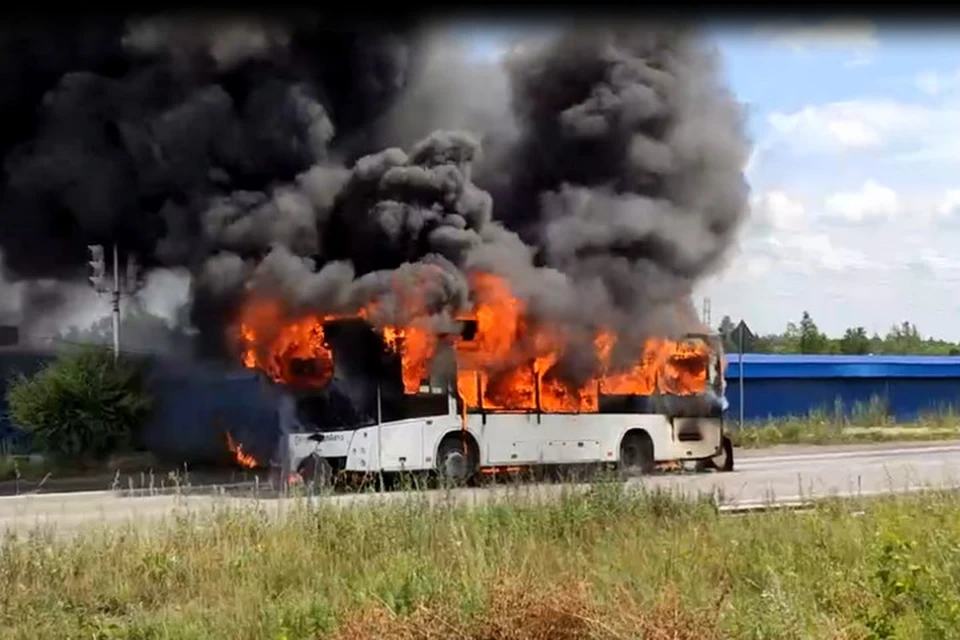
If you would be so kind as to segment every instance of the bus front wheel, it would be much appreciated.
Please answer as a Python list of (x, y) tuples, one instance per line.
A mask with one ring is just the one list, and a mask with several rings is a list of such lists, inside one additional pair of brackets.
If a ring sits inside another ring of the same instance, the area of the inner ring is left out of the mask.
[(620, 450), (620, 461), (619, 465), (621, 478), (627, 479), (649, 474), (655, 470), (655, 462), (653, 442), (647, 432), (639, 431), (627, 433), (622, 440)]
[(329, 462), (324, 458), (315, 454), (311, 454), (302, 460), (298, 467), (297, 472), (306, 487), (313, 489), (320, 489), (329, 487), (333, 481), (333, 468)]
[(468, 437), (457, 434), (453, 436), (448, 436), (443, 439), (438, 448), (437, 459), (437, 468), (441, 481), (447, 484), (458, 485), (464, 484), (473, 478), (477, 470), (478, 458), (474, 444)]

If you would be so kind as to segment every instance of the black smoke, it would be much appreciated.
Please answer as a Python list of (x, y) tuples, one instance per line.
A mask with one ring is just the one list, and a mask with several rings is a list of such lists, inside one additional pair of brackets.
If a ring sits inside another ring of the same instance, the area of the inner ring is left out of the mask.
[[(87, 244), (115, 242), (149, 269), (183, 267), (193, 273), (191, 323), (200, 331), (199, 349), (224, 356), (226, 330), (248, 288), (266, 290), (295, 307), (323, 311), (351, 310), (377, 296), (386, 322), (407, 311), (403, 296), (419, 295), (442, 324), (452, 310), (469, 306), (468, 271), (475, 269), (503, 274), (535, 315), (565, 326), (575, 343), (600, 323), (617, 328), (626, 350), (651, 333), (689, 329), (688, 298), (696, 281), (720, 267), (746, 214), (747, 189), (742, 172), (748, 153), (740, 107), (722, 84), (716, 55), (695, 31), (643, 24), (584, 28), (515, 51), (504, 64), (502, 93), (490, 81), (492, 72), (432, 74), (438, 59), (425, 54), (428, 33), (406, 25), (390, 31), (328, 24), (312, 15), (281, 18), (176, 16), (134, 19), (58, 31), (40, 28), (1, 35), (5, 76), (20, 79), (2, 99), (9, 115), (1, 137), (5, 179), (0, 196), (0, 244), (9, 274), (19, 278), (83, 279)], [(593, 360), (572, 353), (562, 367), (578, 378)], [(474, 83), (467, 106), (461, 87)]]

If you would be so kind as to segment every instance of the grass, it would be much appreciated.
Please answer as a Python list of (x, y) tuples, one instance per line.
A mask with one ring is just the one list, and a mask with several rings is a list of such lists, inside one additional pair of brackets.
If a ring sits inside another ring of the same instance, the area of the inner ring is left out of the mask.
[[(773, 418), (763, 421), (746, 423), (742, 429), (733, 429), (734, 444), (749, 448), (759, 448), (785, 444), (799, 444), (822, 445), (869, 442), (916, 441), (932, 441), (960, 438), (960, 413), (951, 406), (946, 406), (921, 414), (917, 420), (899, 423), (891, 417), (883, 400), (875, 396), (868, 402), (855, 404), (847, 411), (839, 401), (832, 407), (814, 410), (803, 416)], [(736, 423), (736, 416), (728, 416), (728, 422)]]
[(554, 504), (503, 503), (469, 510), (450, 506), (428, 507), (419, 499), (372, 508), (341, 508), (303, 504), (273, 522), (263, 507), (176, 515), (160, 524), (91, 531), (69, 539), (38, 532), (27, 538), (4, 540), (0, 552), (0, 638), (85, 638), (291, 640), (300, 638), (379, 639), (569, 640), (586, 638), (719, 639), (957, 638), (960, 628), (960, 495), (932, 492), (856, 504), (829, 502), (814, 511), (723, 516), (709, 503), (682, 502), (661, 493), (628, 493), (619, 485), (599, 484), (585, 494), (568, 494)]

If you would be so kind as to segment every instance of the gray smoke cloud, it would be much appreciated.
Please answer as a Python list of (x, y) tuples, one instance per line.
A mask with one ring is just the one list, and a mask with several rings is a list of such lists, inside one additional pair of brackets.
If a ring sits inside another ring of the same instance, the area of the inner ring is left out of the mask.
[[(117, 242), (149, 267), (190, 272), (189, 319), (201, 333), (200, 345), (222, 353), (225, 335), (243, 298), (253, 292), (280, 298), (296, 311), (341, 312), (378, 300), (377, 322), (403, 322), (412, 296), (425, 305), (438, 331), (454, 312), (470, 307), (469, 272), (480, 269), (502, 275), (536, 319), (562, 326), (577, 345), (601, 324), (617, 329), (624, 354), (653, 333), (670, 335), (697, 327), (688, 299), (696, 282), (722, 267), (747, 212), (747, 187), (742, 173), (749, 153), (740, 106), (723, 85), (716, 54), (695, 31), (656, 25), (591, 26), (519, 47), (501, 64), (462, 63), (449, 39), (406, 29), (390, 33), (319, 27), (314, 20), (206, 19), (196, 22), (177, 16), (129, 22), (106, 48), (116, 55), (62, 65), (46, 91), (22, 96), (43, 106), (30, 134), (5, 152), (6, 180), (0, 208), (0, 241), (12, 272), (22, 277), (76, 278), (91, 242)], [(570, 378), (585, 376), (593, 360), (573, 348), (561, 367)]]
[(133, 21), (121, 42), (128, 50), (146, 54), (164, 54), (178, 59), (185, 64), (196, 59), (198, 54), (208, 55), (222, 68), (231, 68), (249, 59), (266, 58), (283, 52), (289, 44), (290, 33), (285, 24), (271, 22), (260, 16), (203, 16), (192, 15), (151, 17)]

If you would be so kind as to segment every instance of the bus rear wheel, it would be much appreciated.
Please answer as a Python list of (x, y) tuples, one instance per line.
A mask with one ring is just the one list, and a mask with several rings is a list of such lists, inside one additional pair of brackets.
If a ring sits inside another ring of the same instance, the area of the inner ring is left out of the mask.
[(619, 468), (621, 477), (625, 479), (633, 478), (652, 473), (655, 469), (654, 447), (650, 436), (645, 432), (632, 432), (625, 435), (621, 443)]
[(437, 470), (442, 483), (449, 486), (460, 486), (469, 482), (476, 474), (478, 466), (478, 457), (476, 448), (469, 436), (462, 436), (458, 434), (453, 434), (445, 437), (439, 445), (437, 455)]
[(714, 456), (697, 462), (697, 471), (706, 471), (711, 470), (719, 472), (732, 472), (734, 469), (734, 454), (732, 441), (728, 436), (724, 435), (721, 439), (721, 452)]

